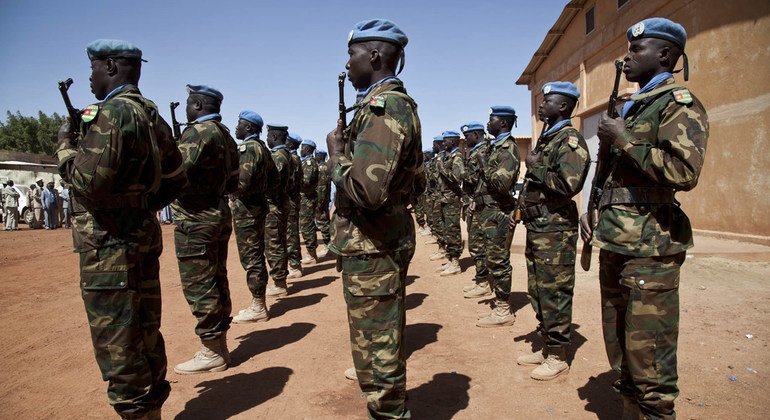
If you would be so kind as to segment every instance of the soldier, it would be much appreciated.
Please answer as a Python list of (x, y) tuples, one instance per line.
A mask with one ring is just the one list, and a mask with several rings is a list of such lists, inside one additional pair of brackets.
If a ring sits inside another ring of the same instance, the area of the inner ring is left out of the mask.
[[(527, 229), (525, 254), (528, 274), (528, 294), (538, 322), (537, 330), (544, 342), (544, 348), (537, 352), (519, 357), (516, 362), (521, 365), (539, 365), (531, 372), (531, 378), (539, 380), (550, 380), (569, 372), (566, 356), (566, 348), (570, 342), (572, 311), (572, 300), (575, 281), (575, 262), (579, 216), (576, 205), (572, 198), (582, 190), (590, 163), (587, 145), (581, 134), (572, 126), (570, 118), (580, 94), (577, 87), (570, 82), (550, 82), (542, 86), (543, 99), (538, 109), (539, 118), (549, 127), (540, 137), (533, 152), (526, 158), (527, 170), (525, 178), (526, 190), (521, 192), (523, 203), (522, 217)], [(511, 223), (517, 223), (512, 217)]]
[(438, 173), (441, 178), (443, 187), (441, 191), (441, 212), (443, 231), (443, 235), (448, 262), (440, 267), (440, 276), (448, 276), (460, 273), (459, 258), (462, 253), (463, 247), (460, 224), (461, 215), (462, 181), (465, 176), (465, 169), (464, 158), (459, 148), (460, 134), (453, 131), (445, 131), (442, 135), (446, 155), (438, 168)]
[(235, 234), (241, 263), (246, 273), (247, 284), (252, 297), (250, 305), (233, 318), (233, 323), (248, 323), (268, 320), (265, 298), (268, 276), (265, 260), (265, 221), (268, 210), (267, 195), (270, 186), (270, 181), (276, 179), (276, 170), (270, 152), (259, 138), (263, 125), (263, 118), (255, 112), (246, 110), (240, 113), (235, 132), (236, 138), (243, 141), (238, 148), (240, 155), (238, 189), (230, 195), (230, 207), (232, 211)]
[(336, 206), (332, 221), (332, 235), (331, 250), (339, 256), (338, 265), (342, 272), (343, 288), (347, 306), (353, 359), (359, 384), (367, 400), (369, 418), (410, 418), (410, 413), (406, 405), (406, 361), (403, 337), (405, 322), (405, 283), (408, 267), (415, 250), (414, 224), (407, 209), (408, 200), (413, 190), (422, 160), (420, 123), (414, 101), (407, 94), (402, 82), (395, 77), (397, 64), (408, 39), (395, 24), (387, 20), (375, 19), (358, 23), (350, 34), (348, 48), (348, 78), (362, 96), (361, 105), (347, 129), (338, 121), (337, 128), (327, 136), (332, 181), (337, 185)]
[(489, 271), (487, 267), (484, 234), (482, 228), (479, 210), (483, 203), (476, 204), (482, 200), (476, 193), (479, 187), (481, 174), (483, 169), (480, 156), (487, 154), (489, 145), (485, 138), (485, 128), (480, 122), (472, 121), (460, 127), (470, 149), (468, 153), (466, 172), (463, 181), (463, 190), (471, 198), (467, 218), (468, 246), (469, 252), (474, 262), (475, 270), (474, 284), (463, 288), (463, 294), (465, 298), (477, 298), (491, 295), (491, 290), (488, 279)]
[(298, 278), (302, 276), (301, 263), (301, 258), (299, 217), (299, 213), (301, 202), (301, 187), (303, 175), (300, 157), (296, 153), (301, 143), (302, 139), (298, 134), (293, 133), (289, 133), (287, 139), (287, 145), (291, 160), (290, 173), (290, 177), (287, 186), (287, 191), (290, 198), (290, 203), (287, 226), (287, 252), (289, 271), (287, 278)]
[(302, 179), (301, 185), (300, 220), (301, 229), (308, 255), (300, 261), (303, 264), (313, 264), (317, 262), (316, 250), (318, 246), (317, 241), (317, 232), (315, 222), (315, 216), (318, 196), (316, 190), (318, 185), (319, 171), (317, 162), (313, 157), (316, 147), (315, 142), (309, 139), (303, 139), (300, 151), (301, 157)]
[[(425, 193), (421, 194), (416, 200), (414, 208), (416, 221), (419, 227), (418, 232), (421, 236), (426, 236), (429, 234), (427, 204), (428, 205), (427, 195), (431, 192), (426, 189)], [(426, 172), (426, 178), (428, 177), (427, 170), (427, 166), (431, 159), (430, 152), (428, 151), (423, 151), (423, 171)]]
[[(161, 406), (169, 395), (170, 385), (165, 378), (167, 365), (163, 338), (159, 330), (161, 322), (161, 294), (158, 259), (162, 249), (161, 233), (155, 212), (170, 202), (186, 182), (181, 156), (173, 141), (171, 128), (160, 116), (154, 103), (142, 96), (137, 86), (140, 78), (142, 51), (128, 42), (116, 40), (96, 40), (85, 49), (91, 62), (91, 89), (99, 103), (86, 107), (81, 121), (64, 123), (58, 134), (57, 154), (60, 174), (71, 186), (74, 250), (80, 256), (80, 285), (90, 328), (95, 355), (104, 380), (108, 381), (108, 401), (122, 418), (160, 419)], [(69, 124), (76, 124), (81, 128), (77, 136), (73, 135)]]
[(515, 110), (509, 106), (493, 106), (490, 111), (490, 115), (486, 130), (495, 138), (489, 146), (487, 155), (477, 155), (483, 168), (477, 193), (476, 210), (481, 219), (481, 225), (484, 232), (486, 253), (486, 264), (492, 278), (492, 284), (495, 295), (494, 307), (492, 311), (480, 317), (476, 325), (483, 328), (509, 326), (515, 324), (515, 316), (509, 302), (511, 287), (511, 277), (510, 252), (504, 244), (508, 229), (508, 216), (514, 210), (515, 202), (513, 194), (519, 171), (520, 161), (518, 148), (510, 132), (516, 121)]
[(277, 173), (274, 187), (268, 195), (268, 204), (269, 210), (265, 222), (266, 257), (270, 267), (270, 274), (275, 285), (266, 289), (266, 296), (284, 296), (288, 294), (286, 279), (288, 274), (287, 267), (287, 225), (290, 203), (290, 197), (286, 192), (291, 178), (292, 161), (286, 142), (288, 127), (277, 125), (267, 125), (268, 130), (267, 141)]
[(175, 227), (174, 237), (183, 293), (197, 322), (195, 330), (201, 341), (201, 348), (191, 359), (175, 366), (174, 371), (180, 374), (192, 374), (227, 370), (230, 361), (225, 334), (230, 327), (232, 310), (226, 265), (229, 239), (232, 232), (232, 215), (225, 195), (237, 190), (239, 182), (239, 159), (237, 147), (228, 130), (221, 122), (220, 108), (223, 96), (218, 90), (204, 85), (187, 85), (188, 97), (186, 107), (187, 125), (179, 140), (179, 146), (190, 183), (172, 205)]
[[(664, 18), (649, 18), (627, 29), (629, 45), (623, 68), (627, 80), (643, 87), (623, 105), (622, 119), (603, 115), (599, 125), (600, 150), (610, 151), (609, 174), (601, 189), (598, 218), (592, 227), (587, 214), (581, 217), (582, 237), (587, 240), (593, 227), (593, 244), (600, 248), (600, 278), (604, 340), (610, 364), (620, 377), (612, 386), (623, 396), (625, 418), (675, 418), (674, 401), (678, 394), (677, 379), (677, 346), (679, 319), (679, 287), (680, 272), (687, 250), (693, 246), (691, 224), (674, 196), (675, 192), (692, 190), (696, 185), (703, 165), (709, 128), (706, 112), (700, 101), (687, 89), (676, 83), (672, 74), (678, 60), (684, 53), (687, 33), (681, 25)], [(688, 79), (688, 62), (684, 55), (684, 80)]]
[(321, 232), (323, 240), (323, 244), (318, 247), (317, 253), (318, 257), (323, 258), (328, 254), (328, 246), (330, 242), (329, 220), (329, 207), (331, 190), (330, 185), (331, 180), (328, 165), (326, 161), (327, 153), (323, 151), (316, 151), (315, 156), (319, 171), (319, 176), (317, 190), (317, 197), (315, 220), (317, 229)]
[(18, 230), (18, 220), (19, 216), (18, 209), (20, 194), (14, 187), (14, 183), (12, 180), (8, 180), (6, 186), (3, 191), (4, 198), (3, 203), (5, 210), (5, 230), (8, 231)]
[(429, 210), (434, 221), (434, 228), (432, 228), (433, 238), (426, 243), (436, 243), (439, 249), (434, 253), (430, 255), (429, 260), (434, 261), (445, 258), (445, 250), (446, 246), (444, 238), (444, 228), (442, 219), (441, 204), (443, 181), (439, 174), (439, 166), (443, 163), (444, 153), (443, 135), (434, 136), (433, 143), (433, 150), (434, 156), (430, 163), (429, 172), (431, 177), (429, 183), (432, 192), (431, 203)]

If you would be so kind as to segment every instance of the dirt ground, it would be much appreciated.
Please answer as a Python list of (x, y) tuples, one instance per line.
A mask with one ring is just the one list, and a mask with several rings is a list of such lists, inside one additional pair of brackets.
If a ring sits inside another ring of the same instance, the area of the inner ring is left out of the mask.
[[(516, 366), (515, 357), (536, 347), (535, 318), (527, 299), (522, 229), (518, 234), (513, 251), (513, 301), (518, 317), (514, 327), (484, 330), (474, 326), (476, 315), (489, 301), (463, 300), (460, 289), (473, 278), (473, 267), (466, 251), (461, 261), (464, 273), (444, 279), (434, 273), (439, 264), (426, 258), (436, 249), (420, 236), (408, 281), (406, 342), (408, 358), (408, 401), (415, 419), (462, 419), (619, 418), (620, 403), (609, 387), (615, 375), (610, 371), (602, 342), (596, 254), (591, 273), (578, 272), (574, 305), (571, 373), (554, 381), (542, 383), (528, 379), (531, 368)], [(227, 337), (235, 366), (224, 372), (189, 376), (176, 375), (170, 367), (189, 358), (198, 348), (193, 319), (183, 297), (173, 247), (173, 226), (163, 226), (165, 251), (161, 258), (163, 305), (162, 331), (166, 339), (172, 392), (162, 411), (165, 418), (192, 419), (255, 418), (294, 419), (365, 419), (365, 408), (357, 384), (343, 378), (343, 371), (351, 365), (345, 308), (339, 279), (331, 257), (305, 269), (305, 276), (291, 283), (290, 297), (269, 300), (271, 321), (253, 325), (233, 325)], [(73, 255), (69, 230), (43, 231), (23, 230), (19, 232), (0, 232), (0, 304), (4, 329), (0, 348), (0, 419), (80, 418), (114, 418), (94, 357), (78, 285), (77, 256)], [(767, 418), (770, 407), (767, 382), (770, 377), (770, 247), (701, 237), (682, 270), (679, 357), (680, 394), (676, 408), (681, 419)], [(250, 299), (234, 243), (231, 237), (228, 265), (235, 312), (246, 306)]]

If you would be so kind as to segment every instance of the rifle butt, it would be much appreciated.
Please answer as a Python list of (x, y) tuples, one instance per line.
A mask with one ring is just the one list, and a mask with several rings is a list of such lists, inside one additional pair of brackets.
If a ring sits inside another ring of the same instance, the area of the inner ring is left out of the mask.
[(591, 266), (592, 250), (592, 246), (588, 242), (584, 242), (581, 253), (580, 262), (581, 268), (585, 271), (589, 271)]

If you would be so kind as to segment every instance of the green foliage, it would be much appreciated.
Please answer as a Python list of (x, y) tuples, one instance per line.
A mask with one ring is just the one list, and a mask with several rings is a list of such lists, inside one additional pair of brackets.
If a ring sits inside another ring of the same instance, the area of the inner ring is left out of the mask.
[(57, 140), (57, 134), (60, 127), (65, 121), (65, 118), (56, 113), (50, 116), (40, 111), (37, 118), (29, 116), (24, 116), (18, 111), (14, 114), (7, 110), (7, 118), (5, 123), (0, 122), (0, 149), (14, 151), (52, 155), (55, 149)]

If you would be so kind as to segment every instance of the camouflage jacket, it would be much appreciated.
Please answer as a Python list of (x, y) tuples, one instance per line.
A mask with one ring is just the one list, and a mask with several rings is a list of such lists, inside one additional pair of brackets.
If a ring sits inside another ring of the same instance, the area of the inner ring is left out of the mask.
[(332, 219), (332, 241), (329, 247), (339, 255), (348, 256), (415, 249), (415, 234), (413, 221), (406, 207), (419, 168), (422, 163), (421, 140), (421, 127), (414, 101), (407, 95), (401, 80), (393, 79), (376, 86), (362, 101), (362, 105), (346, 130), (345, 148), (342, 154), (332, 156), (330, 160), (331, 177), (337, 189), (335, 198), (336, 209)]
[(183, 190), (178, 198), (172, 205), (175, 220), (185, 221), (218, 222), (230, 212), (222, 213), (222, 205), (225, 194), (232, 192), (237, 188), (240, 181), (238, 147), (229, 133), (228, 129), (219, 121), (220, 117), (199, 122), (190, 123), (185, 129), (180, 137), (179, 148), (184, 159), (183, 164), (190, 182), (189, 186)]
[[(81, 126), (83, 134), (74, 147), (70, 141), (60, 141), (57, 151), (60, 174), (70, 183), (71, 205), (75, 219), (73, 233), (75, 247), (80, 251), (99, 248), (113, 241), (139, 240), (146, 236), (145, 228), (150, 225), (140, 219), (154, 216), (153, 212), (170, 203), (187, 182), (181, 155), (173, 141), (171, 128), (159, 114), (155, 104), (142, 96), (137, 86), (127, 85), (102, 102), (89, 107), (96, 116)], [(85, 214), (83, 218), (77, 214)]]
[(319, 169), (317, 161), (311, 156), (301, 162), (302, 173), (301, 192), (303, 196), (313, 200), (317, 197), (317, 193), (316, 189), (319, 181)]
[(431, 162), (431, 172), (432, 182), (433, 186), (432, 191), (436, 199), (440, 199), (443, 195), (445, 188), (445, 183), (443, 179), (440, 174), (441, 168), (443, 165), (445, 157), (445, 152), (442, 151), (435, 155), (435, 156)]
[(475, 197), (481, 181), (481, 174), (483, 170), (482, 163), (478, 156), (488, 153), (489, 144), (486, 140), (482, 140), (480, 144), (477, 148), (470, 151), (466, 163), (466, 167), (465, 176), (463, 180), (463, 189), (466, 194), (471, 197)]
[(514, 210), (515, 205), (514, 192), (519, 173), (520, 161), (518, 148), (512, 136), (509, 134), (498, 140), (493, 140), (488, 147), (486, 165), (480, 173), (480, 183), (475, 197), (476, 203), (498, 208), (506, 212)]
[(287, 148), (290, 160), (289, 175), (287, 186), (288, 195), (293, 200), (299, 200), (303, 178), (303, 172), (300, 158), (297, 153)]
[(318, 163), (318, 181), (316, 189), (318, 199), (319, 203), (319, 208), (328, 208), (328, 204), (330, 200), (330, 184), (331, 180), (327, 160), (327, 162)]
[(613, 148), (609, 176), (604, 184), (598, 222), (594, 232), (594, 244), (603, 249), (631, 256), (661, 256), (677, 254), (693, 246), (691, 224), (673, 196), (675, 191), (689, 191), (696, 186), (703, 164), (707, 143), (709, 127), (706, 111), (700, 101), (686, 89), (675, 84), (672, 77), (650, 92), (633, 97), (634, 103), (625, 118), (627, 130)]
[(590, 158), (587, 145), (583, 136), (568, 122), (564, 127), (539, 139), (534, 152), (540, 154), (539, 159), (528, 169), (524, 179), (528, 180), (526, 191), (523, 191), (523, 216), (527, 229), (536, 232), (545, 232), (577, 230), (579, 219), (577, 207), (572, 198), (582, 190), (590, 164)]
[(452, 202), (462, 197), (462, 183), (465, 176), (465, 160), (459, 148), (455, 148), (449, 155), (445, 157), (439, 168), (439, 172), (443, 182), (442, 198), (442, 202)]
[[(247, 208), (253, 211), (261, 211), (266, 208), (266, 195), (271, 186), (268, 183), (271, 177), (275, 178), (276, 169), (271, 154), (262, 141), (255, 136), (246, 140), (238, 147), (239, 155), (239, 174), (238, 189), (230, 196), (238, 200)], [(233, 209), (238, 209), (238, 205)]]
[(288, 148), (284, 147), (272, 149), (271, 155), (276, 169), (276, 180), (273, 187), (268, 194), (268, 202), (273, 205), (281, 205), (281, 203), (288, 203), (289, 197), (287, 193), (287, 187), (291, 176), (290, 171), (292, 167), (290, 162), (292, 162)]

